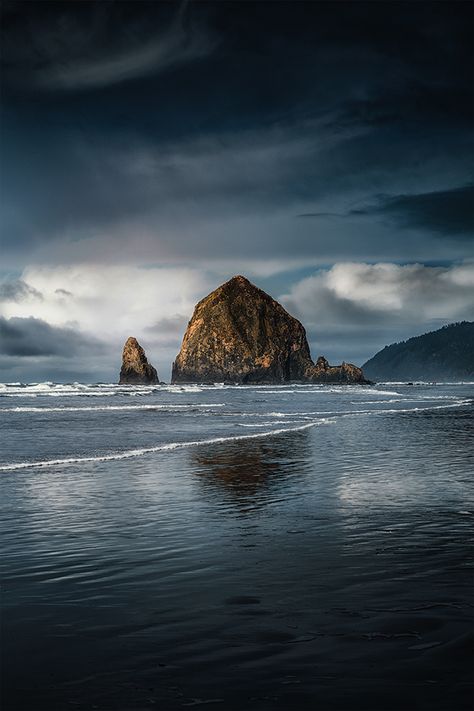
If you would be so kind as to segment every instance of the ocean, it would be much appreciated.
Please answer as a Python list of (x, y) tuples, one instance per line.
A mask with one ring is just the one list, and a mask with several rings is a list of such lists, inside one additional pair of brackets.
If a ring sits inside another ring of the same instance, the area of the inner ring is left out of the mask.
[(27, 384), (0, 384), (3, 710), (57, 711), (65, 709), (168, 710), (202, 706), (225, 711), (315, 709), (393, 711), (467, 709), (472, 707), (473, 560), (474, 384), (380, 383), (374, 386), (135, 386), (39, 383)]

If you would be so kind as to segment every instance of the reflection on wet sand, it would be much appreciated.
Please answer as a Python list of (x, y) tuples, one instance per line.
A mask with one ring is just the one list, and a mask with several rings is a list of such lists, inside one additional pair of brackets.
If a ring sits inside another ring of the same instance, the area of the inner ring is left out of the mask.
[(192, 463), (196, 469), (195, 473), (204, 490), (214, 497), (215, 491), (219, 491), (243, 512), (260, 507), (285, 486), (289, 479), (303, 476), (308, 466), (310, 445), (308, 432), (304, 431), (266, 440), (254, 440), (231, 442), (225, 447), (211, 447), (190, 452)]
[[(170, 416), (107, 416), (100, 427), (79, 415), (74, 429), (67, 416), (41, 414), (43, 438), (37, 432), (32, 444), (65, 447), (97, 446), (89, 438), (103, 439), (100, 448), (146, 447), (153, 441), (194, 442), (217, 438), (214, 444), (172, 448), (137, 457), (7, 473), (2, 478), (2, 512), (4, 635), (10, 650), (4, 657), (5, 707), (12, 711), (63, 711), (68, 708), (122, 710), (161, 708), (170, 711), (202, 705), (226, 711), (259, 711), (332, 709), (336, 711), (442, 711), (472, 708), (472, 515), (472, 408), (397, 413), (390, 405), (386, 413), (340, 417), (329, 425), (267, 437), (265, 431), (274, 415), (289, 425), (297, 412), (327, 409), (353, 410), (355, 395), (331, 392), (263, 394), (215, 389), (211, 394), (196, 393), (196, 404), (225, 398), (221, 414)], [(234, 440), (243, 431), (250, 433), (250, 439)]]

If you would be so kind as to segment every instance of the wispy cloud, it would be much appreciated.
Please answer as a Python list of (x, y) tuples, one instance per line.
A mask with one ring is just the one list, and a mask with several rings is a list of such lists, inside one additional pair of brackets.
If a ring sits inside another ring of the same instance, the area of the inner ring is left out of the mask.
[(211, 52), (215, 46), (215, 40), (201, 30), (189, 32), (178, 26), (173, 26), (170, 30), (147, 41), (146, 44), (135, 47), (116, 50), (109, 56), (95, 56), (83, 58), (74, 58), (65, 61), (53, 63), (36, 73), (36, 81), (39, 86), (50, 89), (72, 90), (101, 88), (164, 71), (181, 64), (204, 57)]
[[(51, 91), (78, 91), (98, 89), (160, 73), (174, 67), (202, 58), (213, 52), (217, 45), (217, 36), (209, 30), (204, 21), (190, 19), (185, 4), (158, 3), (149, 5), (137, 3), (133, 9), (124, 3), (68, 3), (45, 8), (44, 12), (28, 7), (28, 18), (21, 17), (21, 7), (16, 14), (22, 18), (11, 34), (18, 33), (16, 43), (7, 32), (4, 37), (7, 75), (10, 79), (22, 86)], [(11, 7), (11, 14), (13, 27), (15, 22), (15, 8)]]

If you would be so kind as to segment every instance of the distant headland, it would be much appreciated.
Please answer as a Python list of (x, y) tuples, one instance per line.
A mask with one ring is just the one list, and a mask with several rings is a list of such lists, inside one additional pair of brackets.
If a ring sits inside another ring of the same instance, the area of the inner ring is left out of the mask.
[(397, 343), (386, 346), (363, 365), (364, 370), (370, 378), (381, 380), (425, 380), (438, 380), (442, 381), (453, 380), (469, 380), (474, 379), (474, 322), (465, 321), (444, 326), (440, 329)]

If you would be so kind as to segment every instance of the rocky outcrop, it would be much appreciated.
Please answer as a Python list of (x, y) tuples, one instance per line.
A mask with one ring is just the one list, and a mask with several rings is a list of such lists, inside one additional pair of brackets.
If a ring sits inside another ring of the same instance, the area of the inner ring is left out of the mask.
[(129, 337), (124, 345), (119, 384), (156, 384), (160, 383), (156, 369), (149, 363), (146, 357), (145, 352), (138, 342), (134, 337)]
[(315, 364), (309, 367), (305, 373), (305, 376), (308, 381), (316, 383), (341, 383), (339, 384), (367, 383), (364, 377), (363, 371), (358, 367), (352, 364), (344, 362), (340, 365), (336, 366), (331, 366), (323, 356), (320, 356)]
[(361, 369), (347, 364), (331, 367), (321, 358), (315, 366), (312, 361), (304, 327), (276, 301), (263, 291), (252, 284), (244, 276), (235, 276), (198, 303), (184, 336), (181, 349), (173, 365), (172, 383), (192, 382), (207, 383), (221, 382), (244, 383), (329, 382), (365, 382)]

